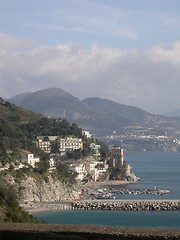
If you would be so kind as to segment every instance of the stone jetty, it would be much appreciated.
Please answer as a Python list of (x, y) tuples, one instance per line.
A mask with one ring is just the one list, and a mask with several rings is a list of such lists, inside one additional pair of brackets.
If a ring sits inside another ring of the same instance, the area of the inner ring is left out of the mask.
[(84, 201), (77, 201), (72, 203), (72, 209), (77, 210), (109, 210), (134, 211), (179, 211), (180, 209), (180, 200), (88, 200)]

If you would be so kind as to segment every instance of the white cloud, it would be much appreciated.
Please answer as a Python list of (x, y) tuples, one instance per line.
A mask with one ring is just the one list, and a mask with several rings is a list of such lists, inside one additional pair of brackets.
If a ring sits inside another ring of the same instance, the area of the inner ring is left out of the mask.
[[(180, 83), (180, 42), (176, 42), (171, 46), (167, 46), (159, 45), (149, 49), (144, 50), (136, 49), (125, 50), (117, 48), (103, 48), (93, 44), (89, 49), (71, 44), (60, 44), (56, 46), (38, 46), (34, 48), (26, 50), (0, 50), (0, 75), (1, 97), (10, 97), (18, 93), (33, 91), (50, 87), (57, 87), (65, 90), (82, 99), (88, 97), (97, 96), (125, 104), (138, 106), (150, 112), (165, 112), (180, 107), (180, 99), (179, 95)], [(8, 46), (12, 46), (13, 38), (6, 37), (12, 40), (8, 42)], [(17, 43), (21, 42), (21, 39), (17, 39)], [(16, 44), (16, 47), (20, 45)]]
[(32, 47), (33, 43), (33, 40), (22, 39), (15, 36), (3, 33), (0, 33), (0, 50), (15, 49), (20, 49)]

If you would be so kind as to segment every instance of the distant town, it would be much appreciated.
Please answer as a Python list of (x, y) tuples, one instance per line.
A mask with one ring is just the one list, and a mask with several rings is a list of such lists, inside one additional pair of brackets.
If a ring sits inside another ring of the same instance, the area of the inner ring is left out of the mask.
[(179, 152), (180, 150), (180, 132), (174, 129), (173, 128), (165, 131), (163, 130), (152, 128), (147, 128), (132, 126), (124, 128), (121, 132), (115, 130), (111, 135), (103, 136), (99, 136), (100, 141), (101, 140), (110, 146), (115, 145), (121, 146), (125, 151), (150, 151), (171, 152)]

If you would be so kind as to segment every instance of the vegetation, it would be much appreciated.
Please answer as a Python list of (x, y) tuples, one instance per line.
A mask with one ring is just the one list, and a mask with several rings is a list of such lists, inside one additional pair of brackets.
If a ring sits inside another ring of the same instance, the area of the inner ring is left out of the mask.
[[(39, 114), (34, 113), (23, 109), (7, 102), (0, 98), (0, 110), (3, 110), (0, 113), (0, 160), (2, 164), (8, 163), (15, 162), (18, 157), (18, 153), (19, 149), (27, 149), (32, 152), (36, 155), (40, 156), (41, 162), (39, 165), (39, 172), (42, 173), (48, 169), (48, 165), (47, 161), (49, 156), (36, 147), (35, 142), (37, 136), (55, 136), (64, 137), (72, 135), (83, 139), (84, 150), (80, 151), (78, 150), (67, 154), (68, 157), (76, 160), (80, 158), (85, 157), (93, 153), (90, 148), (90, 144), (95, 140), (93, 138), (89, 139), (82, 135), (82, 129), (75, 124), (71, 124), (65, 119), (56, 119), (45, 117)], [(101, 152), (103, 157), (106, 157), (108, 152), (104, 145), (101, 142), (102, 147)], [(54, 152), (58, 151), (54, 146)]]
[[(78, 150), (67, 153), (66, 158), (76, 160), (93, 154), (93, 150), (90, 148), (90, 144), (95, 141), (93, 138), (89, 139), (82, 135), (82, 129), (75, 124), (70, 124), (66, 119), (52, 119), (23, 109), (7, 102), (0, 98), (0, 162), (1, 166), (10, 166), (9, 169), (0, 173), (0, 222), (37, 222), (37, 219), (30, 215), (21, 208), (18, 203), (18, 198), (22, 189), (16, 189), (16, 191), (4, 180), (6, 176), (10, 174), (14, 179), (16, 183), (20, 183), (24, 179), (30, 176), (34, 178), (39, 182), (44, 180), (48, 181), (50, 175), (58, 179), (62, 182), (69, 186), (75, 183), (76, 174), (70, 170), (66, 164), (59, 162), (56, 168), (52, 173), (48, 172), (49, 166), (49, 154), (45, 153), (37, 147), (35, 143), (37, 136), (60, 136), (58, 137), (74, 136), (83, 139), (83, 143), (84, 147), (82, 151)], [(14, 169), (19, 160), (19, 149), (27, 149), (40, 157), (40, 161), (34, 170), (30, 165), (28, 168), (24, 168), (17, 170)], [(108, 156), (108, 149), (101, 143), (97, 143), (102, 145), (101, 152), (103, 160)], [(54, 153), (56, 154), (57, 150), (54, 146)]]
[(0, 179), (0, 222), (22, 222), (20, 223), (28, 222), (35, 223), (40, 222), (37, 218), (31, 215), (27, 212), (22, 209), (19, 205), (17, 199), (17, 193), (15, 189), (13, 189), (12, 185), (8, 184), (1, 176)]
[(75, 179), (77, 175), (76, 173), (71, 171), (67, 165), (63, 163), (59, 163), (56, 168), (57, 169), (53, 172), (53, 176), (60, 180), (62, 182), (70, 186), (74, 184), (76, 182)]

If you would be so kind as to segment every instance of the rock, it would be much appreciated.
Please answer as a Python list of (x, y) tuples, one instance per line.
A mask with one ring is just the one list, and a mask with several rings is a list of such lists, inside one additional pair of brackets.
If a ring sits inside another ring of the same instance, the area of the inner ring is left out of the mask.
[(32, 177), (28, 177), (27, 179), (23, 180), (22, 180), (20, 184), (22, 189), (23, 189), (21, 195), (21, 202), (52, 202), (56, 201), (73, 200), (77, 198), (78, 192), (78, 186), (76, 191), (73, 187), (68, 187), (57, 179), (55, 180), (50, 177), (48, 182), (46, 181), (37, 182), (36, 179)]

